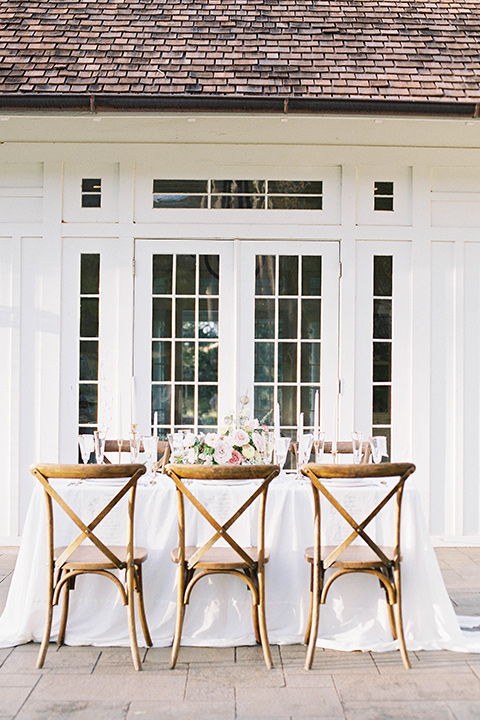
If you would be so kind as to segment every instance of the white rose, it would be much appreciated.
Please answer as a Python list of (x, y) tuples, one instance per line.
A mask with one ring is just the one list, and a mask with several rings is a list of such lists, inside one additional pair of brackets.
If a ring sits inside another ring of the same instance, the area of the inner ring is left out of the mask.
[(230, 436), (232, 444), (236, 446), (244, 446), (249, 444), (250, 439), (248, 433), (244, 430), (238, 429)]
[(215, 444), (215, 448), (214, 457), (215, 461), (219, 464), (226, 464), (231, 459), (232, 455), (232, 448), (228, 442), (221, 440)]

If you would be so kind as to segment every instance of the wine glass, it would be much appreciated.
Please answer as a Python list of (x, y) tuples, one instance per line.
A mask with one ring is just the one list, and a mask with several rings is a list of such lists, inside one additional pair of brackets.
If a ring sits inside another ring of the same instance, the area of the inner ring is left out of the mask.
[(96, 463), (99, 464), (103, 464), (104, 460), (105, 446), (106, 436), (106, 432), (102, 431), (94, 431), (94, 444)]
[(298, 446), (297, 465), (297, 473), (298, 479), (302, 481), (307, 482), (305, 478), (301, 472), (301, 467), (310, 461), (310, 457), (313, 443), (313, 434), (308, 433), (300, 435)]
[(139, 433), (135, 432), (131, 432), (129, 436), (130, 444), (130, 463), (137, 463), (140, 450), (140, 443), (141, 437)]
[(325, 431), (318, 431), (318, 439), (314, 441), (315, 461), (316, 463), (320, 463), (323, 458), (325, 438)]
[(94, 449), (94, 436), (91, 434), (82, 434), (78, 436), (78, 441), (81, 453), (82, 459), (84, 464), (87, 464)]
[(154, 464), (157, 459), (157, 437), (153, 436), (142, 436), (142, 441), (145, 453), (146, 453), (146, 461), (145, 463), (147, 471), (147, 476), (153, 477), (155, 473), (154, 472)]
[(279, 466), (281, 472), (285, 464), (291, 441), (291, 437), (276, 437), (274, 443), (275, 441), (275, 448), (274, 446), (276, 462)]
[(354, 431), (351, 435), (352, 437), (353, 458), (354, 464), (359, 464), (361, 460), (362, 456), (362, 452), (363, 432)]

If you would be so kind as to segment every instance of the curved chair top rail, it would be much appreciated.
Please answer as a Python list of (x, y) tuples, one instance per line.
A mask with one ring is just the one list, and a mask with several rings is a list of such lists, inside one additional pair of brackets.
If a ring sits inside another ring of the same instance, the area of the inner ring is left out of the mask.
[(271, 475), (272, 479), (279, 474), (280, 470), (279, 465), (216, 465), (180, 464), (172, 463), (166, 465), (164, 472), (169, 475), (173, 473), (179, 477), (184, 479), (227, 480), (234, 479), (242, 480), (263, 479)]
[(88, 464), (84, 465), (80, 464), (57, 464), (37, 463), (30, 466), (31, 473), (39, 472), (42, 475), (47, 478), (80, 479), (86, 478), (87, 479), (129, 478), (135, 475), (139, 477), (146, 472), (146, 467), (142, 464), (114, 464), (104, 465)]
[(339, 478), (354, 478), (399, 477), (407, 477), (416, 470), (416, 466), (412, 463), (390, 463), (368, 464), (322, 464), (308, 463), (302, 467), (303, 474), (308, 475), (308, 469), (320, 479)]

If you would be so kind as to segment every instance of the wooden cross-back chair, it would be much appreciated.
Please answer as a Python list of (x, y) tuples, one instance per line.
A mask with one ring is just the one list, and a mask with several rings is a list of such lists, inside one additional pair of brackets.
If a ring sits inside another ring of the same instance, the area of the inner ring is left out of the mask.
[[(130, 453), (130, 440), (105, 440), (105, 453), (118, 453), (118, 458), (120, 463), (122, 453)], [(158, 440), (157, 445), (157, 453), (161, 455), (158, 461), (158, 465), (162, 470), (168, 461), (170, 454), (170, 447), (168, 441)], [(140, 439), (140, 445), (139, 450), (142, 454), (144, 450), (143, 442)], [(110, 464), (112, 462), (107, 458), (105, 456), (104, 460), (106, 464)]]
[[(318, 631), (319, 617), (319, 606), (324, 603), (332, 583), (340, 576), (352, 573), (367, 573), (376, 577), (385, 590), (391, 628), (394, 639), (398, 639), (403, 663), (407, 669), (411, 667), (404, 638), (401, 601), (401, 557), (400, 538), (401, 508), (405, 480), (415, 471), (415, 465), (409, 463), (353, 464), (333, 465), (311, 463), (304, 466), (301, 471), (311, 480), (314, 502), (314, 546), (305, 549), (305, 557), (311, 566), (311, 600), (305, 642), (308, 646), (305, 668), (310, 669), (313, 661)], [(330, 490), (335, 490), (321, 481), (341, 478), (392, 478), (391, 483), (387, 483), (382, 497), (366, 517), (358, 521), (345, 509)], [(321, 496), (330, 503), (351, 528), (350, 532), (338, 546), (321, 546)], [(392, 529), (393, 545), (389, 547), (380, 546), (373, 540), (369, 526), (389, 501), (395, 503), (395, 520)], [(361, 538), (362, 544), (351, 545), (356, 538)], [(328, 569), (332, 571), (326, 581), (325, 574)]]
[[(275, 465), (221, 466), (171, 464), (166, 466), (165, 471), (175, 482), (178, 502), (178, 547), (172, 551), (172, 560), (179, 565), (179, 577), (176, 624), (171, 656), (171, 668), (175, 667), (181, 640), (185, 609), (194, 586), (203, 576), (224, 573), (239, 577), (246, 583), (251, 592), (253, 621), (256, 639), (262, 646), (265, 662), (268, 668), (273, 667), (268, 639), (265, 610), (265, 588), (264, 567), (270, 556), (265, 546), (265, 510), (268, 486), (279, 473), (279, 467)], [(247, 482), (253, 480), (261, 481), (249, 496), (227, 521), (221, 524), (216, 520), (185, 484), (184, 480), (237, 480)], [(258, 498), (259, 501), (257, 546), (253, 547), (241, 547), (229, 533), (233, 525)], [(185, 497), (214, 529), (212, 536), (200, 547), (186, 545), (185, 509)], [(226, 541), (227, 545), (214, 547), (219, 539)]]
[[(37, 662), (37, 668), (43, 667), (51, 632), (53, 608), (58, 603), (63, 590), (63, 604), (58, 639), (59, 646), (64, 643), (69, 603), (69, 591), (74, 589), (76, 577), (83, 574), (95, 574), (104, 576), (113, 581), (120, 593), (123, 604), (127, 605), (129, 632), (133, 664), (136, 670), (141, 670), (135, 626), (134, 595), (137, 596), (140, 621), (147, 646), (152, 644), (146, 618), (143, 598), (142, 565), (147, 558), (147, 549), (134, 546), (134, 518), (136, 489), (138, 478), (146, 472), (143, 464), (77, 465), (47, 464), (40, 463), (31, 466), (31, 471), (44, 487), (47, 509), (48, 592), (45, 628)], [(50, 483), (50, 479), (66, 479), (79, 480), (88, 479), (125, 480), (109, 501), (88, 524), (83, 521)], [(128, 502), (126, 513), (127, 529), (127, 543), (121, 546), (104, 544), (97, 535), (98, 529), (102, 522), (126, 495)], [(54, 500), (81, 531), (67, 547), (54, 547)], [(125, 582), (114, 573), (118, 570), (125, 571)]]

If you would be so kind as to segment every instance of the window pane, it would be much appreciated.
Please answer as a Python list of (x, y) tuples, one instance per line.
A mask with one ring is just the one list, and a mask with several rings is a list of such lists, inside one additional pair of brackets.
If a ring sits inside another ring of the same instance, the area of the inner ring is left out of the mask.
[(216, 385), (210, 386), (199, 386), (198, 391), (198, 425), (214, 426), (217, 425), (218, 418), (217, 403), (217, 394), (218, 390)]
[(173, 257), (172, 255), (153, 255), (153, 273), (152, 290), (153, 294), (172, 294), (172, 279)]
[(172, 342), (162, 342), (154, 341), (152, 344), (152, 381), (171, 381), (171, 354)]
[(82, 295), (87, 294), (99, 294), (99, 280), (100, 258), (100, 254), (82, 254), (81, 259), (80, 292)]
[(279, 256), (279, 295), (298, 295), (298, 256)]
[(256, 271), (255, 294), (258, 295), (275, 295), (275, 256), (268, 256), (256, 255)]
[(321, 299), (310, 299), (308, 300), (302, 300), (301, 334), (301, 337), (307, 339), (319, 339), (321, 336)]
[(314, 426), (314, 414), (315, 398), (316, 392), (320, 389), (317, 387), (305, 387), (305, 386), (301, 388), (301, 403), (300, 412), (304, 412), (304, 422), (305, 426)]
[(373, 382), (391, 382), (391, 342), (373, 342)]
[(302, 296), (321, 296), (321, 280), (322, 256), (302, 256)]
[(171, 391), (169, 385), (152, 385), (152, 412), (158, 412), (158, 424), (163, 425), (170, 426), (171, 420), (170, 421), (171, 405)]
[(297, 315), (298, 299), (280, 299), (278, 305), (278, 312), (279, 316), (278, 323), (278, 334), (279, 338), (288, 339), (297, 337)]
[(254, 389), (254, 417), (258, 418), (262, 423), (265, 419), (270, 420), (270, 424), (273, 424), (272, 413), (273, 415), (273, 387), (268, 387), (256, 386)]
[(172, 336), (172, 300), (169, 298), (154, 298), (152, 302), (152, 336), (155, 338), (168, 338)]
[(278, 386), (278, 401), (280, 405), (281, 422), (283, 426), (297, 426), (298, 417), (297, 408), (297, 388), (293, 386)]
[(97, 194), (82, 194), (82, 200), (81, 204), (83, 208), (97, 208), (101, 207), (101, 195)]
[(80, 341), (80, 380), (98, 380), (98, 341)]
[(175, 342), (175, 379), (177, 382), (186, 381), (192, 381), (196, 378), (194, 377), (195, 359), (195, 345), (191, 342)]
[(394, 211), (393, 201), (393, 197), (377, 197), (377, 195), (374, 199), (374, 211)]
[(385, 182), (386, 181), (378, 181), (374, 183), (374, 196), (381, 195), (393, 195), (394, 183), (389, 181)]
[(216, 382), (218, 379), (218, 343), (214, 342), (201, 342), (198, 346), (199, 353), (198, 358), (199, 367), (198, 370), (198, 380), (201, 382)]
[(296, 343), (278, 343), (278, 382), (296, 382), (297, 378), (297, 347)]
[(375, 425), (390, 424), (391, 420), (390, 399), (391, 401), (391, 390), (390, 386), (373, 386), (373, 424)]
[(200, 263), (199, 272), (200, 276), (199, 281), (199, 294), (204, 295), (218, 295), (219, 291), (219, 255), (202, 255), (199, 259)]
[(211, 195), (211, 208), (216, 209), (265, 209), (265, 197), (262, 195)]
[(153, 193), (179, 193), (183, 194), (200, 193), (207, 193), (208, 183), (206, 180), (172, 179), (153, 179)]
[(320, 343), (301, 343), (301, 382), (309, 382), (320, 383)]
[(199, 322), (198, 335), (200, 339), (205, 338), (218, 338), (218, 300), (211, 298), (199, 300)]
[(315, 181), (269, 180), (268, 183), (268, 193), (271, 194), (277, 193), (282, 194), (322, 194), (323, 190), (323, 181)]
[(180, 295), (195, 295), (196, 279), (196, 256), (192, 255), (177, 255), (176, 280), (176, 293)]
[(97, 384), (93, 384), (79, 383), (79, 424), (95, 424), (97, 421), (97, 398), (98, 388)]
[(322, 196), (313, 197), (307, 196), (285, 196), (277, 195), (277, 196), (268, 196), (268, 209), (291, 210), (291, 209), (306, 210), (322, 210), (323, 205)]
[(180, 298), (176, 300), (176, 337), (186, 337), (195, 338), (195, 298)]
[(393, 259), (393, 256), (374, 256), (374, 296), (392, 296)]
[(192, 425), (194, 421), (194, 385), (175, 385), (175, 415), (174, 422), (175, 426)]
[(239, 193), (260, 194), (265, 192), (265, 181), (261, 180), (211, 180), (211, 194), (224, 193), (232, 194)]
[(274, 323), (275, 313), (274, 299), (257, 299), (255, 302), (255, 338), (262, 339), (274, 339), (275, 327)]
[(87, 193), (97, 193), (101, 192), (101, 179), (82, 179), (82, 192)]
[(99, 327), (99, 302), (98, 298), (80, 298), (80, 337), (98, 337)]
[(179, 194), (175, 195), (163, 195), (155, 194), (153, 197), (153, 209), (172, 208), (207, 208), (208, 204), (207, 195), (183, 195)]
[(255, 382), (273, 382), (274, 378), (274, 343), (268, 342), (255, 342)]
[(381, 339), (390, 339), (392, 336), (392, 300), (374, 300), (373, 337)]

